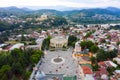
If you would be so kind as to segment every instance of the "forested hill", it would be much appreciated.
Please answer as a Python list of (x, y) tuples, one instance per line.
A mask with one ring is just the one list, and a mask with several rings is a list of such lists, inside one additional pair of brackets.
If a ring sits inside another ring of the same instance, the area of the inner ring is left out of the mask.
[[(86, 9), (82, 9), (67, 11), (60, 11), (49, 9), (48, 9), (32, 10), (27, 8), (23, 8), (11, 7), (2, 7), (4, 8), (0, 8), (0, 17), (1, 19), (7, 17), (13, 16), (17, 16), (19, 18), (23, 18), (22, 20), (26, 19), (24, 18), (33, 17), (35, 18), (41, 16), (42, 14), (46, 14), (46, 15), (50, 16), (65, 17), (63, 18), (67, 19), (67, 21), (75, 23), (90, 24), (94, 24), (107, 23), (116, 22), (120, 22), (120, 9), (118, 8), (110, 7), (102, 9), (104, 8), (98, 8)], [(14, 28), (15, 27), (19, 25), (12, 26), (14, 25), (10, 25), (6, 23), (0, 22), (0, 29), (3, 29), (0, 31), (2, 31), (7, 28), (8, 29)], [(6, 28), (3, 26), (7, 26)]]
[(23, 8), (11, 7), (2, 7), (4, 8), (0, 8), (0, 16), (4, 16), (15, 15), (21, 15), (25, 14), (23, 15), (28, 14), (28, 15), (31, 14), (35, 14), (33, 15), (38, 14), (43, 14), (44, 13), (50, 15), (65, 16), (66, 15), (67, 16), (71, 15), (69, 16), (78, 16), (78, 15), (82, 17), (82, 16), (87, 17), (91, 16), (95, 16), (96, 14), (101, 15), (106, 15), (104, 14), (114, 16), (120, 16), (120, 9), (118, 8), (110, 7), (102, 9), (104, 8), (98, 8), (84, 9), (78, 10), (64, 11), (60, 11), (49, 9), (45, 9), (35, 10), (31, 10), (27, 8)]

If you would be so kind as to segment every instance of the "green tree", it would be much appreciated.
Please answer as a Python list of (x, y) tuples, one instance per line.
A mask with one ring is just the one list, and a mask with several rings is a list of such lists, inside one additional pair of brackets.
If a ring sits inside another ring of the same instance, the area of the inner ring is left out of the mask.
[(95, 53), (99, 50), (98, 46), (94, 45), (90, 47), (90, 51), (93, 53)]
[(51, 36), (48, 36), (47, 38), (43, 40), (42, 46), (41, 49), (43, 50), (47, 49), (48, 51), (49, 47)]
[(93, 65), (94, 64), (97, 62), (95, 57), (92, 56), (90, 59)]
[(113, 75), (113, 73), (115, 69), (114, 67), (108, 67), (107, 70), (109, 73), (109, 75)]
[(31, 61), (34, 63), (38, 63), (38, 62), (43, 54), (43, 52), (38, 50), (39, 51), (35, 51), (35, 52), (31, 57)]
[(70, 35), (68, 38), (68, 46), (70, 46), (74, 47), (74, 46), (77, 41), (77, 37), (73, 35)]
[(18, 78), (14, 75), (13, 74), (12, 80), (18, 80)]
[(29, 80), (31, 72), (29, 71), (27, 71), (23, 73), (23, 79), (25, 80)]
[(24, 35), (25, 34), (22, 34), (21, 39), (21, 41), (26, 41), (26, 39)]
[(91, 41), (87, 41), (86, 44), (87, 47), (90, 51), (90, 48), (95, 44)]
[(22, 63), (16, 62), (18, 63), (13, 63), (12, 68), (13, 73), (16, 74), (22, 75), (23, 69), (22, 65), (20, 64)]
[(120, 42), (117, 42), (117, 46), (118, 44), (119, 46)]
[(106, 55), (107, 53), (102, 49), (100, 49), (97, 54), (96, 56), (98, 61), (103, 61), (107, 60), (107, 56)]
[(91, 41), (82, 41), (80, 44), (80, 45), (82, 48), (83, 49), (88, 48), (90, 51), (90, 48), (95, 44)]
[(117, 57), (117, 55), (118, 51), (116, 50), (112, 50), (114, 51), (109, 51), (107, 52), (107, 56), (110, 60), (111, 59), (115, 57)]
[(10, 74), (9, 74), (11, 71), (11, 67), (8, 65), (3, 65), (0, 70), (0, 76), (2, 80), (9, 79), (10, 78)]
[(81, 48), (84, 49), (86, 48), (87, 44), (87, 42), (86, 41), (82, 41), (80, 44)]
[(21, 50), (19, 49), (15, 49), (11, 51), (11, 54), (14, 59), (18, 58), (20, 56)]
[(99, 66), (97, 65), (99, 64), (96, 64), (92, 66), (93, 71), (98, 71)]
[[(31, 70), (32, 72), (33, 65), (39, 61), (44, 54), (42, 51), (38, 50), (34, 50), (30, 49), (28, 50), (24, 50), (24, 51), (19, 49), (15, 49), (10, 52), (1, 52), (0, 57), (0, 64), (1, 62), (0, 67), (0, 80), (10, 80), (8, 79), (13, 80), (17, 80), (21, 78), (22, 79), (27, 80), (29, 79), (27, 79), (30, 74)], [(31, 58), (32, 56), (32, 60)]]

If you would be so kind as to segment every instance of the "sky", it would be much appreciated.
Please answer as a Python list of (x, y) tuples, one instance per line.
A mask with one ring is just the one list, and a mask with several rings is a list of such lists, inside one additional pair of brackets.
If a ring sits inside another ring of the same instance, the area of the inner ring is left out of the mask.
[(120, 0), (0, 0), (0, 7), (16, 6), (19, 7), (34, 6), (61, 6), (72, 7), (76, 7), (80, 8), (81, 6), (81, 8), (86, 7), (90, 8), (97, 7), (108, 7), (113, 6), (111, 7), (116, 7), (120, 8)]

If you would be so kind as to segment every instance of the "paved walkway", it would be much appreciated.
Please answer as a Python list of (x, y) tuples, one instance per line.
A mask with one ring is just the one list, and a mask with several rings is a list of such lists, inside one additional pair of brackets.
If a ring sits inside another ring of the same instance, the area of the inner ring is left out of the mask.
[[(67, 50), (69, 51), (60, 51), (62, 50), (56, 51), (51, 51), (53, 52), (49, 51), (46, 51), (45, 58), (44, 57), (42, 65), (38, 68), (46, 74), (63, 74), (67, 76), (72, 76), (76, 75), (78, 79), (78, 80), (82, 80), (78, 77), (81, 77), (79, 75), (80, 71), (78, 67), (77, 61), (73, 59), (72, 54), (72, 50), (70, 49)], [(51, 62), (52, 59), (56, 57), (59, 57), (57, 56), (64, 58), (65, 62), (64, 60), (64, 63), (60, 64), (55, 64)]]

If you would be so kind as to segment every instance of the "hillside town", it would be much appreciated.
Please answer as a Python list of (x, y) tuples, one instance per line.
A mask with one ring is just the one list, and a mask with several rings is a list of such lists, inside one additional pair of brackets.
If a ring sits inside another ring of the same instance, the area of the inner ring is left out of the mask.
[[(15, 49), (20, 49), (25, 50), (29, 49), (38, 50), (42, 50), (44, 53), (44, 55), (39, 61), (35, 66), (34, 64), (33, 70), (30, 76), (29, 80), (119, 80), (120, 78), (120, 30), (111, 29), (110, 26), (114, 26), (119, 24), (91, 24), (89, 25), (77, 25), (71, 26), (73, 25), (67, 25), (63, 27), (55, 28), (44, 30), (41, 29), (40, 31), (36, 30), (29, 31), (29, 34), (24, 34), (10, 35), (7, 41), (1, 44), (0, 45), (0, 52), (10, 52)], [(39, 20), (47, 19), (47, 16), (42, 16), (42, 18), (36, 20)]]

